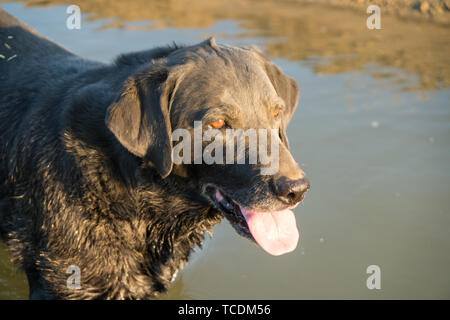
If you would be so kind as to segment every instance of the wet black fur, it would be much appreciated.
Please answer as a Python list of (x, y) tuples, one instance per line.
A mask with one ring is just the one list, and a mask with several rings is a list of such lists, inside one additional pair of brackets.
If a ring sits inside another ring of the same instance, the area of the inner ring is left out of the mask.
[[(82, 60), (54, 44), (30, 33), (29, 29), (0, 9), (0, 41), (9, 43), (12, 48), (7, 57), (18, 56), (10, 60), (0, 60), (0, 227), (2, 238), (7, 242), (16, 263), (24, 269), (29, 279), (31, 298), (112, 299), (124, 298), (147, 299), (165, 291), (175, 272), (186, 263), (195, 245), (201, 246), (205, 231), (209, 230), (223, 218), (210, 204), (187, 188), (191, 182), (171, 176), (163, 180), (154, 170), (146, 167), (140, 159), (125, 150), (104, 125), (105, 110), (117, 97), (123, 83), (141, 64), (166, 55), (178, 47), (158, 48), (144, 52), (119, 57), (113, 65), (108, 66)], [(67, 289), (67, 269), (71, 264), (81, 267), (81, 289)], [(54, 59), (45, 59), (48, 54)]]
[[(0, 59), (0, 234), (11, 250), (14, 260), (26, 273), (29, 281), (31, 299), (149, 299), (165, 291), (179, 269), (188, 261), (191, 251), (202, 243), (205, 232), (210, 230), (224, 217), (202, 193), (206, 184), (216, 185), (246, 206), (268, 210), (280, 210), (288, 206), (278, 198), (273, 189), (273, 177), (259, 175), (259, 166), (173, 166), (171, 162), (171, 129), (187, 127), (215, 103), (220, 103), (224, 87), (240, 100), (230, 113), (238, 115), (235, 125), (239, 128), (249, 127), (280, 128), (280, 176), (302, 177), (303, 173), (290, 154), (286, 134), (286, 127), (296, 107), (299, 91), (297, 84), (258, 52), (242, 48), (218, 47), (212, 39), (192, 47), (169, 46), (120, 56), (113, 64), (107, 65), (83, 59), (43, 37), (0, 9), (0, 52), (6, 59)], [(81, 289), (71, 289), (67, 286), (68, 268), (73, 264), (81, 269)], [(266, 101), (281, 101), (284, 109), (281, 119), (274, 119), (272, 105)], [(180, 85), (177, 81), (186, 75), (191, 76)]]

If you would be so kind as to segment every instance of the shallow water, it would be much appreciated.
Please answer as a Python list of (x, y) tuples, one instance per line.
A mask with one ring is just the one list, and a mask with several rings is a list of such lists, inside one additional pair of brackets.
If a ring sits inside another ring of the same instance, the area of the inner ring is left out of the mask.
[[(255, 8), (252, 1), (229, 2), (196, 1), (159, 5), (154, 1), (115, 2), (96, 5), (94, 1), (79, 1), (83, 15), (81, 30), (67, 30), (65, 8), (56, 1), (45, 1), (46, 5), (26, 6), (22, 3), (0, 3), (2, 7), (41, 33), (82, 56), (107, 62), (120, 53), (171, 43), (194, 43), (214, 34), (219, 43), (242, 44), (259, 44), (287, 74), (296, 78), (301, 88), (301, 101), (288, 130), (293, 155), (307, 172), (312, 186), (303, 204), (295, 210), (302, 241), (295, 252), (281, 257), (272, 257), (236, 234), (226, 221), (216, 227), (213, 239), (207, 238), (203, 250), (198, 250), (164, 298), (180, 299), (387, 299), (450, 298), (450, 211), (450, 118), (449, 27), (382, 17), (383, 30), (370, 31), (365, 28), (365, 13), (314, 6), (303, 6), (290, 2), (274, 7), (271, 1), (263, 1)], [(2, 244), (0, 248), (0, 299), (28, 298), (26, 277), (12, 266), (7, 248)], [(377, 264), (381, 270), (381, 290), (368, 290), (366, 268)]]

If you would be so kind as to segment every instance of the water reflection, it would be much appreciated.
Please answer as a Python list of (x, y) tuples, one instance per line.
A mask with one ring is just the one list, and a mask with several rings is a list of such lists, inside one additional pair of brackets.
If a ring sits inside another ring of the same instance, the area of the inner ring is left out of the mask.
[(28, 296), (28, 284), (24, 272), (17, 270), (16, 266), (11, 263), (11, 255), (7, 248), (6, 244), (0, 241), (0, 300), (11, 299), (26, 299)]
[[(403, 90), (418, 90), (444, 88), (450, 86), (450, 35), (448, 26), (423, 22), (409, 21), (386, 15), (382, 17), (382, 30), (368, 30), (365, 23), (367, 16), (365, 12), (332, 8), (321, 5), (306, 5), (295, 1), (253, 0), (231, 0), (227, 1), (213, 0), (165, 1), (149, 0), (117, 1), (97, 0), (81, 0), (77, 1), (88, 21), (104, 19), (103, 28), (124, 28), (130, 30), (141, 30), (170, 27), (185, 28), (203, 28), (208, 27), (221, 20), (238, 20), (244, 33), (232, 35), (236, 37), (264, 37), (264, 44), (269, 55), (297, 61), (306, 60), (312, 67), (316, 73), (331, 74), (357, 70), (364, 70), (367, 63), (376, 63), (383, 66), (405, 69), (411, 76), (406, 79), (397, 79), (395, 75), (372, 73), (374, 77), (392, 77), (393, 84), (404, 82)], [(67, 5), (65, 0), (34, 1), (29, 0), (27, 6), (40, 6)]]
[[(84, 57), (107, 62), (120, 53), (169, 43), (173, 40), (193, 43), (215, 32), (220, 43), (261, 44), (283, 70), (298, 80), (302, 90), (300, 105), (288, 129), (293, 154), (308, 174), (313, 184), (304, 204), (295, 210), (301, 235), (300, 247), (293, 254), (272, 258), (235, 233), (227, 221), (216, 227), (213, 240), (206, 239), (203, 249), (196, 252), (164, 299), (425, 299), (448, 299), (450, 295), (450, 240), (448, 234), (450, 223), (448, 191), (450, 187), (450, 110), (448, 106), (450, 90), (434, 90), (449, 87), (449, 47), (448, 28), (428, 23), (410, 22), (387, 16), (382, 19), (382, 31), (365, 30), (365, 13), (317, 6), (302, 6), (292, 1), (199, 1), (78, 1), (87, 21), (79, 32), (65, 30), (65, 1), (27, 1), (34, 9), (23, 8), (19, 3), (4, 5), (6, 9), (39, 31)], [(9, 263), (10, 255), (5, 246), (0, 244), (0, 298), (28, 298), (28, 288), (24, 274), (19, 272)], [(366, 267), (373, 264), (382, 267), (382, 291), (368, 290), (366, 286)], [(42, 6), (58, 5), (62, 4), (43, 11)]]

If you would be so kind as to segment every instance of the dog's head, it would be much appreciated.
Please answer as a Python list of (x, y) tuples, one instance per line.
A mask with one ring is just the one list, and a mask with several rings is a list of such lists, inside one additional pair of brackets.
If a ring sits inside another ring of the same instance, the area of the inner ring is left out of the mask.
[(287, 76), (257, 49), (217, 45), (213, 39), (209, 39), (195, 46), (179, 48), (167, 56), (154, 62), (149, 66), (129, 79), (125, 88), (118, 100), (108, 108), (106, 119), (107, 126), (125, 148), (151, 166), (165, 179), (172, 175), (185, 177), (194, 182), (196, 192), (210, 201), (231, 223), (238, 233), (255, 241), (269, 253), (277, 255), (291, 251), (296, 247), (299, 236), (292, 210), (303, 198), (310, 185), (304, 173), (293, 158), (289, 150), (286, 128), (296, 108), (299, 94), (299, 89), (294, 79)]

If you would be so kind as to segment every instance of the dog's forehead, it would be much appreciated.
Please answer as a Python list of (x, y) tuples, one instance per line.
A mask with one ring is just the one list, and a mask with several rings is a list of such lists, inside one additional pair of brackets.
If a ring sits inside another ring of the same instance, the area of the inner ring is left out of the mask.
[[(187, 65), (186, 71), (183, 75), (174, 99), (176, 105), (171, 109), (173, 123), (180, 123), (191, 120), (206, 113), (209, 109), (216, 110), (222, 106), (226, 106), (227, 112), (239, 114), (246, 119), (252, 118), (254, 122), (258, 120), (257, 118), (266, 119), (267, 113), (262, 111), (282, 102), (267, 74), (264, 64), (265, 62), (257, 52), (251, 49), (225, 45), (218, 45), (209, 41), (204, 42), (194, 46), (181, 49), (181, 51), (170, 57), (171, 63), (179, 66)], [(189, 101), (189, 108), (186, 110), (186, 101)], [(189, 109), (189, 113), (184, 112)]]
[[(168, 65), (190, 65), (190, 72), (196, 76), (203, 75), (208, 76), (210, 80), (214, 81), (215, 79), (222, 82), (228, 80), (236, 81), (236, 78), (242, 82), (258, 81), (267, 82), (268, 78), (264, 70), (264, 62), (261, 56), (255, 48), (239, 47), (228, 45), (222, 45), (216, 44), (213, 37), (196, 45), (180, 49), (168, 56)], [(256, 83), (261, 89), (261, 84)]]
[(263, 106), (269, 106), (275, 104), (278, 99), (277, 93), (264, 68), (263, 62), (259, 58), (254, 52), (240, 48), (229, 46), (220, 46), (220, 57), (212, 57), (213, 60), (219, 59), (223, 59), (225, 63), (217, 74), (216, 82), (224, 84), (220, 87), (220, 99), (224, 104), (237, 106), (253, 114)]
[(238, 59), (257, 58), (258, 56), (257, 52), (261, 52), (255, 47), (240, 47), (223, 44), (217, 44), (214, 38), (210, 38), (195, 45), (180, 48), (169, 55), (169, 60), (176, 63), (181, 61), (198, 60), (210, 60), (219, 57), (225, 59), (240, 58)]
[(275, 99), (277, 96), (276, 92), (264, 68), (264, 62), (260, 55), (253, 49), (249, 48), (244, 48), (227, 45), (217, 45), (214, 40), (209, 39), (201, 43), (190, 47), (183, 48), (170, 57), (171, 64), (184, 65), (189, 65), (188, 72), (184, 76), (192, 86), (193, 84), (201, 85), (201, 90), (204, 94), (209, 93), (217, 96), (252, 99), (269, 98)]

